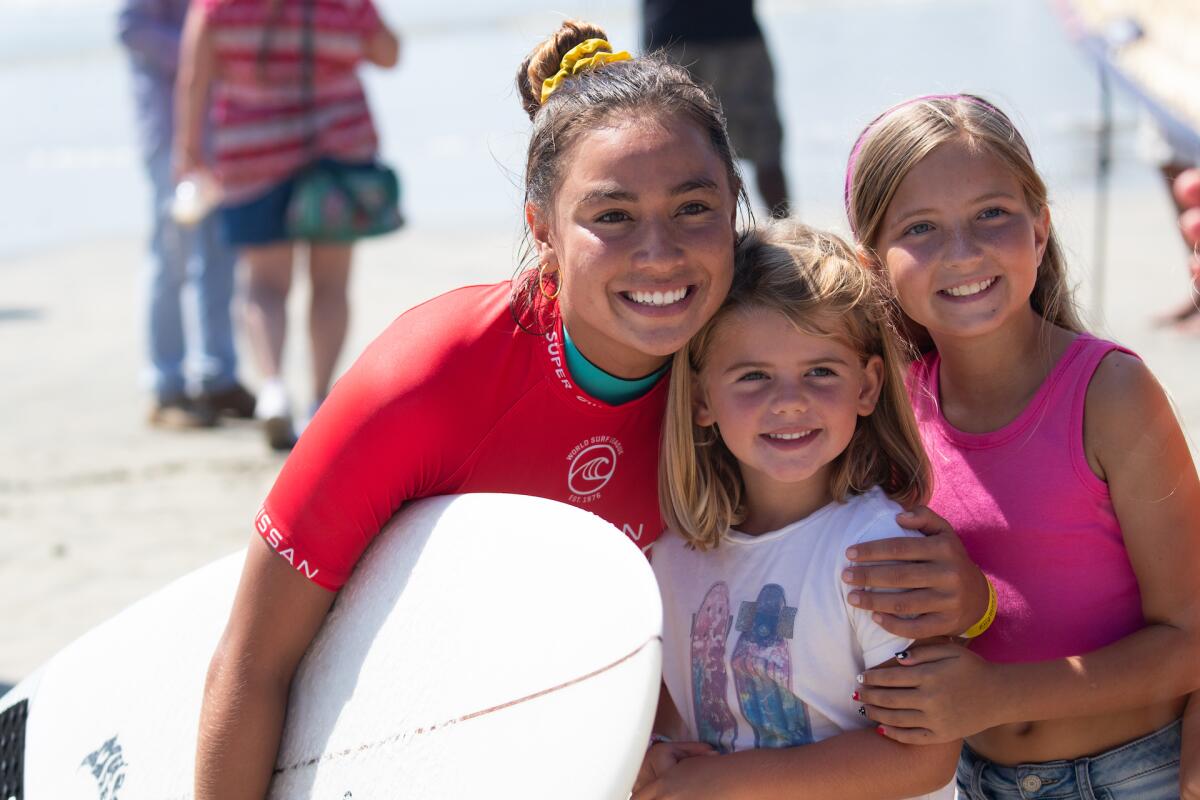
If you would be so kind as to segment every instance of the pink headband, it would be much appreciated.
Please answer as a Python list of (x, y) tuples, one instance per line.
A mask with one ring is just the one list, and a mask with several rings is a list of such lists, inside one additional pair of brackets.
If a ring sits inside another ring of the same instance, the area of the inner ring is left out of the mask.
[(954, 94), (934, 94), (920, 96), (903, 101), (887, 109), (876, 117), (864, 128), (855, 141), (848, 159), (844, 188), (844, 203), (848, 221), (852, 232), (857, 236), (857, 231), (851, 210), (851, 188), (857, 159), (869, 133), (884, 119), (900, 109), (919, 102), (934, 100), (966, 100), (998, 114), (1007, 121), (1007, 116), (992, 104), (977, 96), (963, 93)]

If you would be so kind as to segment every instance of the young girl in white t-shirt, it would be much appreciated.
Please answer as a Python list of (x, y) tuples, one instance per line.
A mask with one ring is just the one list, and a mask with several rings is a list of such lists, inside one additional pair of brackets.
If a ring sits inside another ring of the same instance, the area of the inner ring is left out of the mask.
[(664, 691), (654, 735), (633, 798), (906, 798), (937, 791), (951, 781), (960, 745), (913, 746), (890, 741), (873, 730), (856, 698), (857, 678), (863, 670), (892, 660), (913, 642), (889, 633), (846, 599), (851, 587), (841, 580), (849, 549), (861, 542), (904, 534), (894, 516), (928, 496), (930, 473), (904, 388), (901, 357), (888, 327), (884, 295), (847, 245), (834, 236), (782, 221), (760, 229), (739, 246), (733, 286), (723, 307), (674, 359), (660, 468), (660, 502), (670, 530), (654, 547), (652, 561), (664, 602)]

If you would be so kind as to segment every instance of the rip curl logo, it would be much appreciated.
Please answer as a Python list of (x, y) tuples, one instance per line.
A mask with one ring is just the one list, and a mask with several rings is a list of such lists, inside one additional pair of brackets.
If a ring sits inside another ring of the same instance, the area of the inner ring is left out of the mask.
[(568, 470), (567, 481), (570, 492), (569, 501), (580, 504), (586, 504), (597, 500), (601, 491), (614, 476), (619, 455), (623, 455), (623, 447), (615, 437), (601, 435), (591, 437), (575, 446), (566, 457), (570, 464)]

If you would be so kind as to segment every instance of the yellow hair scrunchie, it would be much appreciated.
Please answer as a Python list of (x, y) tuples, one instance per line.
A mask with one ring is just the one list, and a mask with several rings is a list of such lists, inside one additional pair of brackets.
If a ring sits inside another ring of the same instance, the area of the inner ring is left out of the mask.
[(543, 81), (540, 101), (542, 105), (555, 92), (564, 81), (586, 70), (597, 68), (608, 63), (633, 59), (627, 51), (613, 52), (610, 43), (603, 39), (593, 38), (585, 41), (568, 51), (563, 57), (560, 70), (554, 75)]

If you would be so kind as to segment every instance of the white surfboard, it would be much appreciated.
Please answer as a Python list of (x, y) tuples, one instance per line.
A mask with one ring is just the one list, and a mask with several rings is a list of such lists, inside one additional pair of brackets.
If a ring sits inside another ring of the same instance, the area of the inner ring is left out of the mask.
[[(270, 797), (369, 800), (388, 798), (626, 798), (644, 753), (657, 698), (661, 664), (661, 601), (645, 556), (620, 531), (594, 515), (554, 501), (511, 495), (466, 495), (414, 501), (392, 520), (365, 554), (298, 669)], [(195, 741), (205, 669), (228, 615), (244, 555), (239, 552), (187, 576), (84, 635), (0, 699), (0, 800), (171, 800), (191, 797)]]

